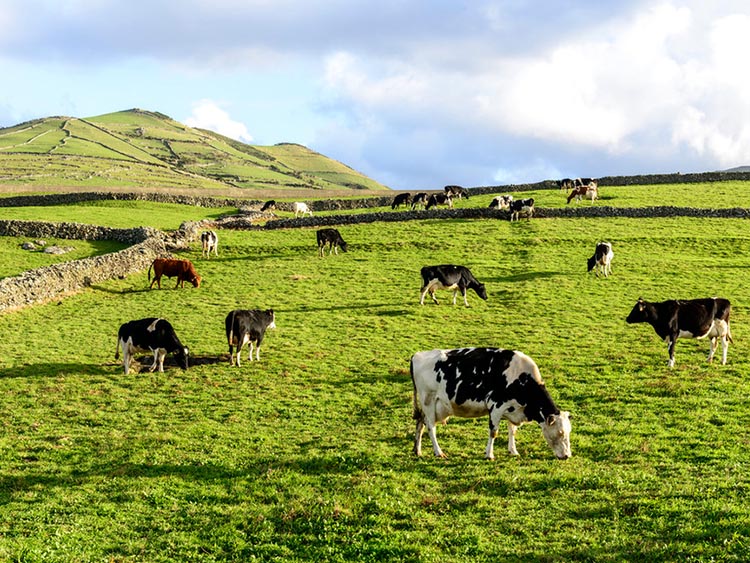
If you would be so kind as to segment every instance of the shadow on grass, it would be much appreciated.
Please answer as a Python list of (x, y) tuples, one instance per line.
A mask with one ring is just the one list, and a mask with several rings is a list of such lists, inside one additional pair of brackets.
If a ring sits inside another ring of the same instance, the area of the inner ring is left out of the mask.
[(40, 363), (8, 368), (0, 369), (0, 379), (11, 378), (57, 377), (63, 375), (111, 375), (111, 364), (58, 363)]
[(557, 276), (563, 275), (563, 272), (549, 271), (533, 271), (531, 272), (527, 272), (501, 277), (488, 278), (486, 281), (501, 283), (508, 283), (524, 281), (529, 281), (538, 279), (551, 278)]
[(151, 291), (150, 287), (144, 287), (140, 289), (134, 289), (128, 288), (120, 290), (105, 287), (96, 285), (92, 285), (89, 287), (93, 290), (107, 293), (120, 295), (137, 293), (141, 293)]

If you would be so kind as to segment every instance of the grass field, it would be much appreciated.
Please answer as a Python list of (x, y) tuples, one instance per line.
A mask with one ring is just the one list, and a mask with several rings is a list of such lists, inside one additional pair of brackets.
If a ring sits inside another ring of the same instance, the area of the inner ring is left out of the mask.
[[(748, 451), (750, 440), (744, 421), (748, 382), (750, 230), (743, 219), (609, 219), (528, 221), (452, 220), (341, 226), (351, 252), (317, 259), (314, 229), (255, 232), (220, 231), (220, 258), (205, 261), (197, 248), (187, 254), (205, 280), (200, 289), (148, 291), (145, 274), (99, 285), (61, 302), (4, 314), (0, 354), (2, 433), (0, 440), (0, 561), (108, 561), (746, 561), (750, 556)], [(535, 425), (524, 426), (517, 435), (519, 458), (504, 456), (505, 440), (498, 438), (495, 463), (483, 460), (487, 420), (454, 419), (437, 433), (448, 459), (413, 458), (409, 358), (417, 349), (494, 346), (523, 350), (536, 360), (554, 400), (573, 415), (572, 459), (556, 461)], [(717, 295), (733, 300), (732, 344), (727, 366), (706, 364), (707, 341), (679, 340), (674, 370), (666, 368), (666, 348), (648, 326), (629, 326), (623, 321), (639, 295), (651, 300)], [(195, 365), (183, 372), (171, 364), (164, 373), (124, 374), (113, 358), (117, 327), (124, 321), (150, 316), (165, 316), (191, 351)], [(419, 267), (449, 262), (467, 265), (488, 288), (488, 302), (469, 294), (470, 308), (449, 305), (449, 294), (438, 295), (442, 305), (418, 306)], [(224, 315), (235, 308), (275, 308), (277, 329), (267, 333), (259, 361), (230, 368), (223, 328)], [(598, 239), (614, 243), (613, 277), (601, 280), (585, 273), (586, 260)]]

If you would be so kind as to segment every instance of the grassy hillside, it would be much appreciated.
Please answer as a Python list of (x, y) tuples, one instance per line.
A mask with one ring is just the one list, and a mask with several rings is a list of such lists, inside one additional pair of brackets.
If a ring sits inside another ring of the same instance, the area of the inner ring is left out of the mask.
[(247, 145), (210, 131), (188, 127), (162, 114), (134, 109), (89, 118), (55, 117), (35, 120), (0, 130), (0, 184), (37, 185), (41, 188), (69, 186), (87, 188), (100, 187), (227, 188), (293, 190), (302, 188), (324, 190), (382, 190), (386, 187), (339, 162), (332, 160), (301, 145), (287, 144), (268, 147)]

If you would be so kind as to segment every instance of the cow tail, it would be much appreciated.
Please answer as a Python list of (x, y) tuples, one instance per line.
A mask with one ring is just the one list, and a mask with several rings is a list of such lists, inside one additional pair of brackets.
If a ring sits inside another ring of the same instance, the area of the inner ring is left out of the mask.
[(117, 360), (119, 359), (120, 347), (120, 338), (118, 334), (116, 348), (115, 360)]
[(229, 351), (230, 355), (232, 354), (233, 342), (233, 332), (236, 309), (232, 311), (232, 316), (230, 324), (230, 328), (228, 340), (229, 340), (228, 345), (229, 343)]
[(153, 260), (149, 267), (148, 272), (148, 281), (150, 284), (151, 278), (151, 273), (152, 267), (154, 263)]
[(730, 343), (734, 344), (733, 337), (732, 339), (730, 324), (728, 319), (727, 321), (727, 338)]
[(413, 359), (410, 363), (410, 372), (412, 380), (413, 386), (413, 413), (412, 418), (418, 421), (423, 419), (423, 413), (418, 403), (416, 383), (415, 381), (414, 372)]

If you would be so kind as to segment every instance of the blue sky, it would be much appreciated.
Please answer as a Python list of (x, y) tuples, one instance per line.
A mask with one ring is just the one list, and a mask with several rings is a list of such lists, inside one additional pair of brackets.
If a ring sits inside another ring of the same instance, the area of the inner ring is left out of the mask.
[(750, 77), (746, 62), (750, 47), (750, 4), (744, 0), (609, 0), (479, 0), (462, 2), (457, 0), (151, 0), (146, 3), (109, 0), (0, 0), (0, 127), (51, 115), (87, 117), (135, 107), (161, 112), (190, 125), (205, 127), (256, 145), (297, 142), (343, 162), (395, 189), (438, 189), (447, 183), (469, 186), (530, 182), (566, 177), (719, 170), (750, 163)]

